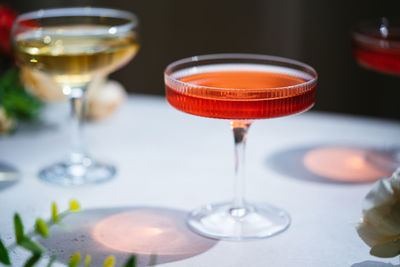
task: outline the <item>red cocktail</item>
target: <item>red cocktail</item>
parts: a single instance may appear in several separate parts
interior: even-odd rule
[[[298,85],[305,84],[310,77],[297,72],[291,73],[291,70],[286,68],[275,68],[271,66],[260,66],[256,64],[252,65],[248,64],[242,65],[237,65],[227,64],[215,67],[210,66],[197,69],[198,74],[192,74],[177,79],[193,87],[184,91],[167,84],[166,88],[167,98],[170,104],[181,111],[200,116],[225,119],[256,119],[269,118],[283,116],[304,111],[312,107],[315,99],[315,84],[308,88]],[[197,88],[197,86],[208,87],[207,89],[201,88]],[[229,69],[235,69],[230,71],[224,70],[220,68]]]
[[[354,56],[359,64],[367,68],[389,74],[400,75],[400,29],[391,29],[384,24],[380,24],[376,23],[375,25],[364,28],[356,28],[353,32],[353,50]]]
[[[188,219],[188,225],[195,231],[206,236],[215,238],[240,240],[267,237],[283,231],[289,226],[290,218],[285,211],[266,204],[254,205],[245,202],[243,189],[244,177],[244,150],[247,133],[253,119],[271,118],[293,114],[305,111],[312,107],[314,103],[317,78],[316,72],[310,67],[297,61],[281,58],[260,55],[240,54],[217,54],[188,58],[172,63],[165,70],[166,95],[169,103],[174,107],[184,112],[199,116],[223,119],[229,119],[234,134],[235,148],[235,196],[233,202],[208,205],[192,212]]]

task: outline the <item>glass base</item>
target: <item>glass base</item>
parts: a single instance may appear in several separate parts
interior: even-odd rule
[[[264,238],[272,236],[286,230],[290,224],[290,216],[284,211],[275,207],[266,204],[254,205],[247,205],[246,208],[238,209],[232,208],[232,203],[217,204],[207,205],[190,213],[187,223],[192,230],[207,237],[219,239],[234,240],[243,240]]]
[[[394,148],[385,150],[374,150],[366,155],[366,160],[373,165],[383,170],[387,171],[391,173],[395,171],[396,169],[400,167],[400,148],[396,147],[398,148]]]
[[[39,172],[39,178],[48,182],[57,184],[70,186],[104,182],[111,179],[115,176],[116,172],[116,168],[114,166],[102,163],[97,162],[92,159],[88,157],[84,157],[83,159],[78,162],[70,161],[60,162],[45,168]]]

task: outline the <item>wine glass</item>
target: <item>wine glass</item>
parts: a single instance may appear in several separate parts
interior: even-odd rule
[[[12,28],[12,42],[18,64],[35,72],[39,72],[52,78],[69,98],[71,103],[71,150],[66,159],[45,168],[39,172],[39,177],[44,180],[63,185],[76,185],[90,183],[102,182],[112,178],[116,172],[116,168],[110,164],[98,162],[88,153],[83,140],[82,129],[85,119],[87,106],[86,99],[86,92],[92,81],[104,77],[130,61],[137,52],[139,47],[137,33],[138,21],[135,15],[130,12],[105,8],[75,7],[73,8],[64,8],[40,10],[23,14],[17,17]]]
[[[389,19],[384,17],[379,19],[365,21],[361,22],[352,29],[352,40],[353,54],[358,64],[367,69],[381,73],[400,76],[400,19]],[[386,149],[377,149],[366,155],[369,162],[391,172],[400,166],[400,151],[399,147],[393,147]]]
[[[188,58],[177,61],[167,66],[164,74],[167,100],[172,106],[181,111],[199,116],[222,119],[228,119],[234,135],[235,151],[234,165],[235,171],[234,200],[228,203],[210,204],[195,210],[190,213],[187,223],[191,229],[200,234],[214,238],[238,240],[260,238],[271,236],[285,230],[290,225],[290,217],[285,211],[267,204],[253,204],[245,202],[243,189],[244,181],[244,156],[246,140],[249,127],[254,119],[264,119],[289,115],[306,111],[314,105],[317,79],[317,74],[314,69],[300,62],[283,58],[263,55],[247,54],[214,54]]]

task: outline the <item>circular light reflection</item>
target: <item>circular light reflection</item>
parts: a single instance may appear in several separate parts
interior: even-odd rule
[[[204,251],[216,242],[215,241],[205,242],[205,239],[193,233],[186,227],[185,223],[177,220],[169,215],[158,212],[157,213],[150,210],[133,210],[111,216],[97,223],[93,229],[93,236],[96,241],[109,248],[120,251],[138,254],[151,255],[180,255],[195,254]]]
[[[360,148],[338,147],[322,147],[309,151],[304,155],[303,162],[307,169],[317,175],[331,179],[350,182],[358,182],[373,181],[383,177],[387,177],[391,174],[368,162],[366,157],[367,153],[374,153]]]

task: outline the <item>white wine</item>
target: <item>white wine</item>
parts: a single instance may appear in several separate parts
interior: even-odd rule
[[[110,27],[93,25],[76,25],[72,26],[58,26],[57,29],[48,27],[47,31],[55,34],[37,34],[36,30],[19,35],[14,45],[18,62],[25,66],[52,76],[55,81],[61,85],[78,86],[83,85],[91,81],[95,75],[106,75],[117,69],[128,62],[137,52],[139,45],[135,32],[129,31],[129,32],[110,34],[109,31]],[[104,31],[104,34],[83,34],[92,31],[100,32]]]

